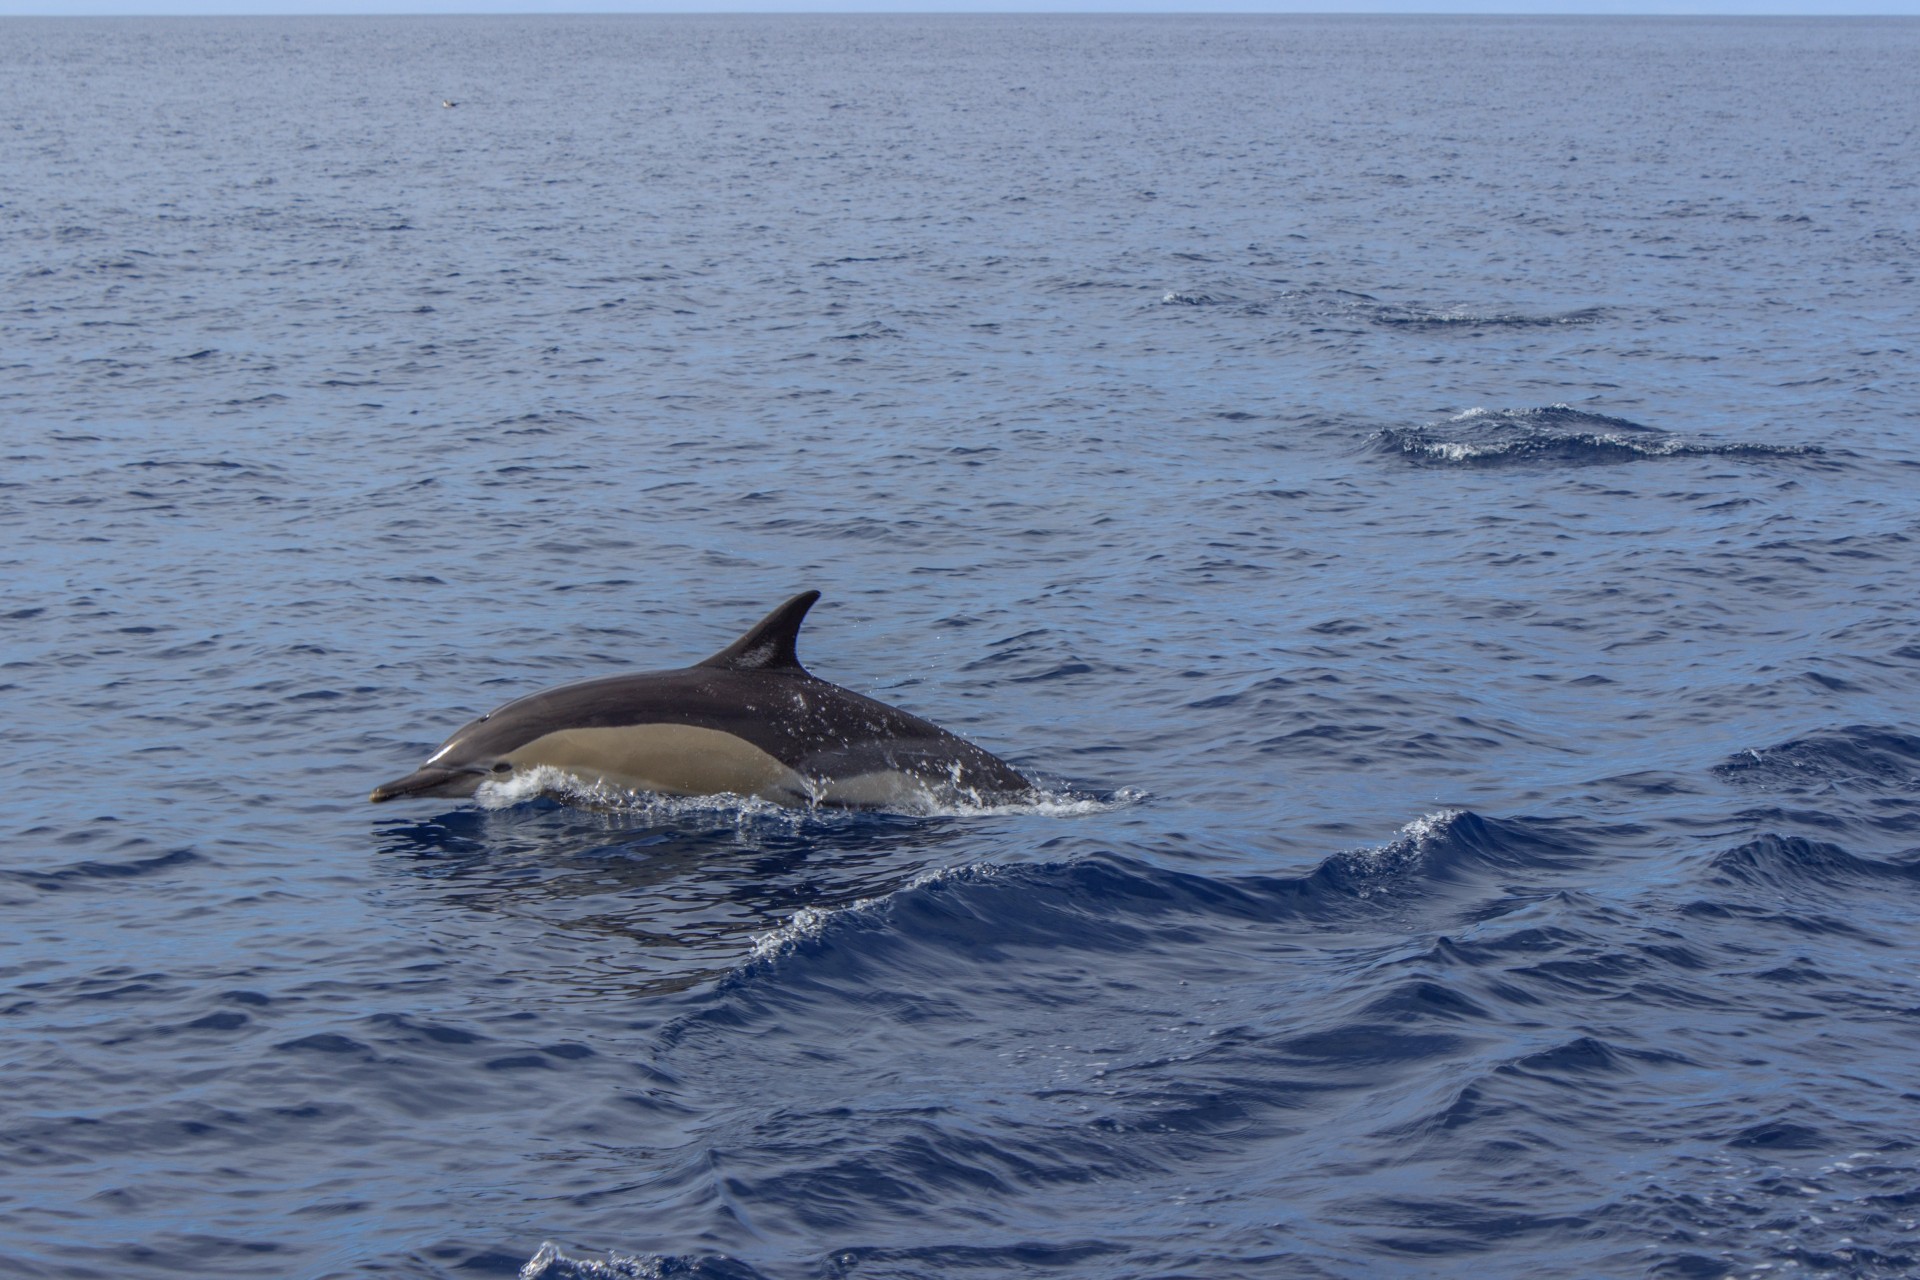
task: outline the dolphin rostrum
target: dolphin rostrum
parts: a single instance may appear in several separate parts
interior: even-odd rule
[[[719,654],[685,669],[597,678],[552,688],[509,702],[459,729],[414,773],[377,787],[369,798],[376,803],[407,796],[470,797],[484,780],[506,781],[515,773],[548,766],[592,786],[684,796],[732,794],[797,806],[886,807],[940,799],[980,799],[1030,793],[1034,786],[1004,761],[923,719],[817,678],[802,667],[796,653],[797,630],[820,593],[808,590],[788,600]]]

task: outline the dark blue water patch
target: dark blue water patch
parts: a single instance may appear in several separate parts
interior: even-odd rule
[[[187,1030],[226,1031],[237,1030],[247,1025],[251,1020],[247,1014],[231,1010],[223,1010],[208,1014],[184,1024]]]
[[[900,337],[900,331],[878,321],[872,321],[858,328],[842,333],[831,335],[828,341],[853,342],[860,342]]]
[[[120,881],[157,875],[205,861],[202,855],[189,848],[180,848],[161,854],[115,861],[87,860],[42,870],[27,868],[0,868],[0,878],[47,892],[106,886]],[[145,844],[144,840],[134,839],[133,845]]]
[[[377,1060],[367,1045],[342,1035],[331,1033],[321,1033],[284,1042],[274,1046],[279,1052],[314,1053],[333,1055],[350,1055],[369,1062]]]
[[[1331,765],[1366,769],[1393,760],[1454,760],[1496,747],[1515,736],[1510,732],[1483,733],[1469,731],[1480,727],[1469,723],[1452,732],[1430,731],[1407,733],[1402,725],[1350,723],[1312,724],[1255,743],[1254,748],[1259,754],[1308,761],[1316,768]],[[1287,697],[1266,691],[1274,687],[1268,682],[1260,693],[1218,695],[1193,704],[1198,709],[1212,709],[1250,703],[1287,704]]]
[[[1702,898],[1686,904],[1680,911],[1685,917],[1698,920],[1742,921],[1752,926],[1765,926],[1771,929],[1816,938],[1843,938],[1861,942],[1872,941],[1876,936],[1872,931],[1831,912],[1811,909],[1804,902],[1773,909],[1717,899]]]

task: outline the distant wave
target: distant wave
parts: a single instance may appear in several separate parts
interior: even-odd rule
[[[1837,845],[1795,837],[1768,834],[1714,856],[1711,865],[1715,882],[1783,890],[1816,886],[1833,889],[1848,889],[1880,881],[1920,882],[1920,864],[1912,861],[1885,861],[1859,856]]]
[[[60,891],[103,882],[115,882],[162,873],[204,861],[203,857],[190,848],[181,848],[157,855],[120,861],[87,860],[41,870],[22,867],[0,869],[0,881],[24,884],[43,891]]]
[[[1211,283],[1193,282],[1161,289],[1157,301],[1160,306],[1228,308],[1249,316],[1287,315],[1305,323],[1330,324],[1343,331],[1358,323],[1401,333],[1449,333],[1467,335],[1487,332],[1561,328],[1597,324],[1608,314],[1597,306],[1561,312],[1538,313],[1490,308],[1425,306],[1381,301],[1370,294],[1322,287],[1277,288],[1270,282],[1247,276],[1225,276]],[[1102,287],[1099,282],[1076,282],[1075,288]]]
[[[1920,834],[1920,737],[1889,726],[1853,725],[1738,753],[1714,767],[1713,773],[1722,781],[1756,796],[1760,803],[1741,817],[1758,827],[1800,830],[1828,840],[1844,833],[1878,843],[1889,838],[1908,845]]]
[[[1715,766],[1715,774],[1739,784],[1778,788],[1824,787],[1833,783],[1878,788],[1920,788],[1920,737],[1884,726],[1858,725],[1784,742],[1762,750],[1748,749]]]
[[[1241,299],[1228,295],[1203,291],[1171,290],[1164,293],[1160,300],[1160,305],[1171,306],[1188,306],[1192,307],[1224,305],[1240,302]]]
[[[1385,428],[1371,438],[1379,452],[1428,465],[1603,464],[1669,457],[1821,458],[1827,455],[1820,447],[1691,440],[1632,421],[1556,404],[1537,408],[1513,409],[1472,408],[1442,422],[1414,428]]]
[[[1380,305],[1361,308],[1371,323],[1387,328],[1409,330],[1471,330],[1548,328],[1592,324],[1604,318],[1605,312],[1595,307],[1562,313],[1534,314],[1514,312],[1479,312],[1463,309],[1429,309],[1404,306]]]

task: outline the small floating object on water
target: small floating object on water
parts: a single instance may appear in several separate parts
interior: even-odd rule
[[[467,797],[482,784],[541,768],[555,769],[591,787],[679,796],[738,795],[787,805],[865,808],[911,806],[932,801],[978,802],[1033,794],[1033,784],[1000,758],[916,716],[819,679],[801,667],[796,650],[797,632],[818,591],[795,595],[718,654],[686,669],[598,678],[549,689],[509,702],[458,730],[415,772],[376,788],[369,798],[376,803],[409,796]]]

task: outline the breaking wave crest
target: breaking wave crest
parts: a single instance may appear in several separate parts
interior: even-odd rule
[[[570,1256],[554,1243],[545,1241],[518,1273],[518,1280],[681,1280],[756,1280],[760,1272],[729,1258],[693,1259],[655,1255],[641,1257],[609,1252],[603,1260]]]

